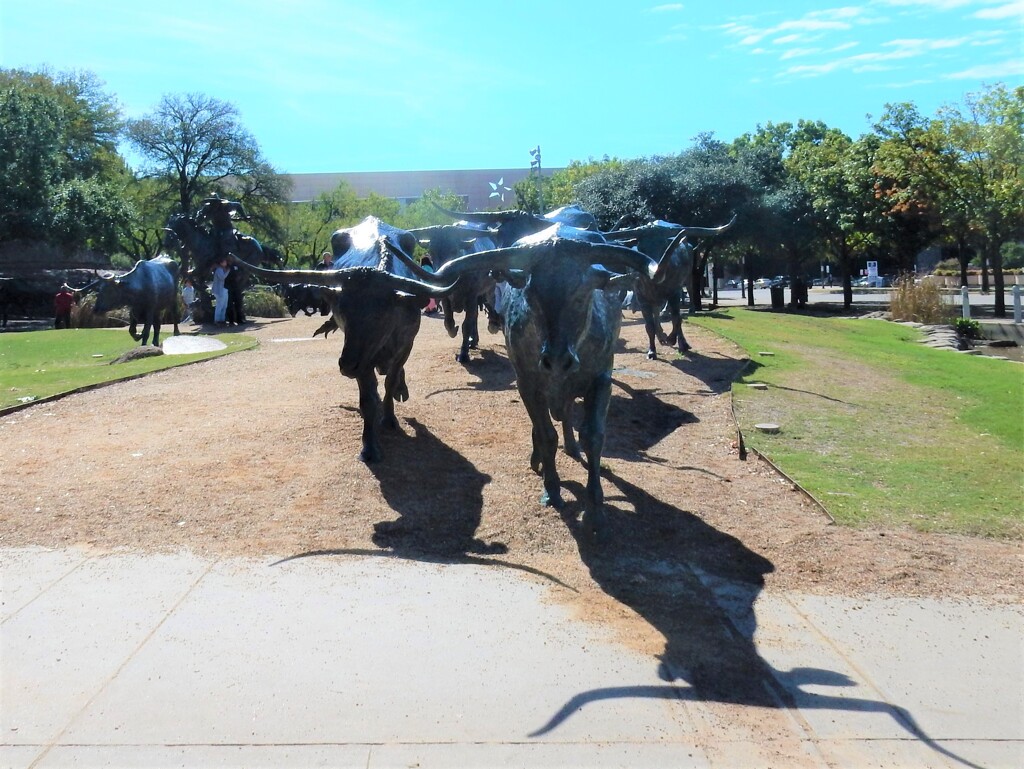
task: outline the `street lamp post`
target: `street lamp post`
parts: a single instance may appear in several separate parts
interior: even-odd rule
[[[533,159],[530,164],[532,174],[535,168],[536,171],[536,180],[538,213],[542,213],[543,209],[542,184],[541,173],[541,149],[538,144],[535,148],[530,150],[530,154]]]

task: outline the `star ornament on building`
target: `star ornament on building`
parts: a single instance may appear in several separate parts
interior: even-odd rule
[[[488,198],[499,197],[500,202],[504,202],[506,191],[511,192],[511,188],[504,186],[504,182],[503,177],[496,182],[490,182],[488,183],[492,190]]]

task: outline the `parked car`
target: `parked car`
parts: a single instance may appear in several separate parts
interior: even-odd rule
[[[737,289],[741,288],[742,281],[737,279],[731,279],[724,281],[723,286],[724,289]]]
[[[762,289],[771,287],[772,283],[772,280],[768,278],[763,277],[755,280],[754,283],[754,289]]]

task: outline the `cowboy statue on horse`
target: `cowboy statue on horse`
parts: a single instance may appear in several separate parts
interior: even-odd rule
[[[241,203],[223,198],[216,192],[204,199],[194,215],[174,214],[165,228],[165,247],[180,254],[182,264],[181,277],[192,279],[197,289],[199,310],[197,320],[212,317],[212,301],[204,285],[215,267],[223,258],[233,262],[232,254],[251,264],[261,265],[266,261],[279,262],[281,257],[272,249],[265,250],[255,238],[241,233],[233,226],[236,220],[249,221],[250,217]],[[237,280],[249,279],[245,276],[237,276]]]

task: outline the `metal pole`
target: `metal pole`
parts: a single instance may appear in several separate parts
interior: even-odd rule
[[[962,286],[961,289],[962,311],[962,317],[969,320],[971,316],[968,290],[968,286]]]
[[[1012,290],[1014,310],[1014,324],[1022,324],[1021,285],[1015,285]]]

